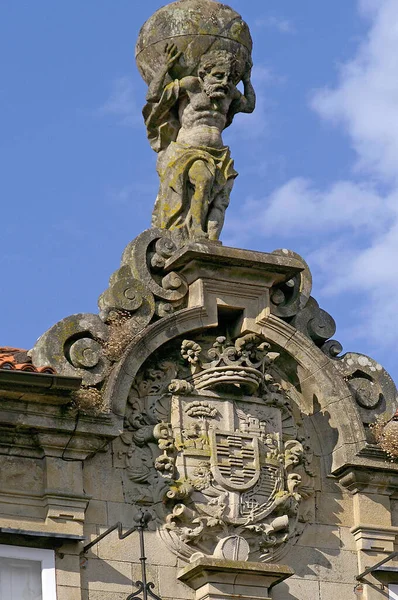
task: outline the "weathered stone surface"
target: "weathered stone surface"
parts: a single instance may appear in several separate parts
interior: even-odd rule
[[[303,269],[300,273],[296,274],[290,279],[275,287],[271,296],[271,313],[279,317],[287,319],[296,316],[306,305],[310,297],[312,289],[312,277],[311,272],[307,264],[301,256],[291,250],[285,249],[274,250],[272,254],[282,257],[283,259],[292,258],[300,261],[303,265]]]
[[[352,527],[347,527],[339,526],[339,534],[341,542],[341,550],[357,551],[357,547],[355,539],[351,531]]]
[[[357,524],[370,525],[384,527],[391,527],[391,514],[390,501],[388,496],[379,494],[365,495],[357,493],[359,494],[354,494],[353,500],[354,514],[354,523]]]
[[[316,522],[322,525],[340,525],[348,527],[352,527],[354,520],[354,516],[352,498],[349,494],[340,492],[339,494],[321,492],[316,495],[317,499],[316,518]]]
[[[38,339],[31,353],[33,362],[39,366],[51,364],[57,371],[65,375],[81,377],[86,385],[94,385],[103,380],[109,362],[103,354],[100,341],[106,341],[108,333],[106,327],[98,316],[87,314],[77,314],[66,318],[55,325]]]
[[[228,6],[212,0],[182,0],[168,4],[160,9],[142,26],[136,46],[136,57],[137,65],[145,81],[149,84],[163,63],[163,55],[165,44],[171,39],[175,39],[178,49],[184,53],[184,59],[174,66],[171,74],[173,79],[178,79],[196,73],[200,56],[204,55],[210,50],[229,50],[236,55],[243,68],[250,58],[252,47],[252,42],[249,28],[238,13]]]
[[[78,555],[72,555],[62,554],[62,558],[61,556],[56,557],[56,572],[57,586],[64,586],[72,588],[76,588],[80,591],[81,584],[80,575],[80,561]]]
[[[380,554],[386,553],[387,555],[393,552],[395,548],[395,544],[398,533],[398,528],[390,526],[384,526],[379,524],[369,525],[361,523],[356,514],[356,523],[360,523],[351,528],[351,533],[355,540],[357,550]],[[378,519],[374,519],[375,523],[377,523]]]
[[[336,325],[334,319],[325,311],[321,309],[315,299],[310,297],[304,308],[292,319],[291,324],[297,329],[307,335],[318,345],[322,344],[328,339],[333,336],[336,330]]]
[[[110,313],[124,310],[133,324],[125,341],[129,345],[121,359],[114,362],[113,374],[105,379],[106,397],[113,400],[112,411],[125,417],[124,432],[109,451],[90,458],[83,467],[83,483],[74,463],[62,470],[54,462],[47,474],[65,490],[71,479],[94,499],[86,512],[85,533],[90,541],[121,519],[126,529],[132,521],[136,504],[146,505],[157,517],[157,527],[164,531],[166,523],[180,547],[172,552],[154,530],[146,534],[146,553],[150,562],[149,575],[161,597],[191,600],[195,593],[183,583],[176,584],[176,555],[192,543],[197,526],[193,521],[195,504],[182,497],[184,468],[189,476],[198,459],[206,459],[206,434],[193,426],[216,422],[221,430],[244,437],[245,432],[234,430],[252,426],[258,411],[266,410],[267,436],[277,429],[278,396],[282,395],[290,404],[282,409],[281,446],[287,478],[297,473],[302,478],[298,487],[276,491],[276,501],[284,495],[291,502],[286,511],[270,505],[272,522],[265,518],[269,540],[273,544],[259,560],[282,560],[277,541],[285,532],[287,515],[295,544],[282,561],[296,569],[296,577],[274,589],[273,598],[301,600],[321,600],[339,586],[345,591],[358,573],[357,558],[366,548],[393,547],[395,528],[376,523],[351,533],[356,516],[366,514],[367,501],[354,513],[352,496],[329,477],[332,470],[350,487],[348,471],[357,460],[361,468],[372,461],[372,469],[393,470],[381,457],[365,457],[366,437],[352,383],[358,376],[357,370],[343,374],[344,361],[330,359],[322,350],[322,335],[310,335],[308,310],[312,305],[319,316],[320,309],[299,284],[292,316],[273,315],[273,291],[306,272],[304,262],[289,253],[265,255],[202,243],[180,247],[172,232],[151,229],[126,248],[120,271],[111,278],[109,290],[100,301],[104,340],[101,351],[105,351],[112,327]],[[137,535],[122,541],[112,534],[89,552],[87,569],[82,570],[83,585],[87,590],[86,599],[126,596],[135,589],[131,580],[139,576]],[[51,495],[51,529],[81,533],[85,499],[67,499]],[[7,516],[29,527],[27,516],[44,520],[46,513],[41,500],[33,495]],[[199,519],[217,519],[217,510],[223,511],[224,528],[233,527],[227,514],[236,504],[225,510],[217,482],[217,496],[208,498],[208,511],[200,489]],[[249,334],[247,341],[265,340],[272,347],[262,349],[276,359],[266,368],[253,366],[255,348],[247,349],[243,339]],[[216,522],[198,551],[203,551],[213,535],[212,551],[217,553],[231,532],[225,529],[221,533]],[[381,496],[394,488],[394,480],[373,477]],[[177,493],[166,501],[167,514],[160,515],[158,501],[149,495]],[[46,431],[37,435],[51,447],[66,445],[74,425],[63,445]],[[316,500],[311,494],[312,475],[311,453],[316,452]],[[262,383],[255,373],[256,369],[267,378],[268,394],[258,396]],[[156,306],[162,301],[175,311],[171,316],[161,316]],[[243,595],[250,589],[255,598],[254,580],[233,589]],[[64,584],[77,583],[76,572],[62,574]],[[234,416],[226,408],[232,406],[245,414],[250,423]],[[365,375],[374,379],[379,371],[370,361]],[[140,298],[148,298],[149,312],[140,313]],[[73,593],[77,587],[63,585],[60,594]],[[60,522],[63,512],[74,518],[66,524]],[[382,497],[383,521],[389,504]],[[157,479],[148,480],[148,472],[154,468]],[[261,534],[250,530],[250,543]],[[374,491],[369,477],[365,493]],[[209,470],[217,475],[218,464],[214,463]],[[239,372],[253,367],[244,379]],[[181,505],[189,510],[187,523]],[[174,465],[176,477],[166,468]],[[235,538],[246,539],[240,530]],[[198,455],[187,456],[193,449]],[[187,535],[189,542],[178,538]],[[179,352],[185,340],[183,355]],[[209,358],[203,352],[211,349]]]
[[[86,593],[83,590],[83,595],[81,599],[79,596],[78,600],[122,600],[126,600],[126,593],[120,592],[101,591],[95,590],[91,590],[89,594],[87,589]],[[70,600],[67,595],[64,600]]]
[[[266,565],[252,562],[230,561],[205,558],[199,558],[180,572],[178,578],[185,583],[195,591],[195,600],[217,600],[221,598],[226,600],[238,597],[244,600],[269,600],[269,589],[294,574],[293,570],[281,564]]]
[[[110,534],[98,543],[98,557],[105,561],[117,561],[129,563],[139,563],[140,551],[138,535],[138,532],[135,532],[123,540],[119,540],[117,531]],[[102,530],[106,530],[105,526]],[[152,557],[150,557],[151,561],[152,563]]]
[[[93,558],[87,562],[86,568],[82,571],[82,579],[86,587],[89,591],[89,599],[93,591],[106,592],[123,592],[126,597],[133,592],[132,577],[132,568],[130,563],[112,560],[105,561]]]
[[[85,515],[85,522],[88,524],[105,525],[108,523],[107,508],[107,503],[103,501],[95,499],[91,499],[87,508]],[[116,523],[119,519],[115,519],[114,522]]]
[[[81,591],[80,587],[73,587],[67,586],[57,585],[57,600],[81,600],[82,596],[81,595]]]
[[[187,292],[187,285],[184,278],[171,269],[165,270],[166,261],[178,251],[178,239],[166,230],[152,229],[142,233],[125,248],[122,258],[122,269],[129,266],[133,275],[151,292],[156,299],[178,306],[184,298]]]
[[[178,271],[188,283],[188,307],[205,306],[209,324],[216,325],[218,321],[218,312],[222,307],[237,311],[242,311],[242,318],[236,321],[236,331],[230,333],[235,335],[249,331],[261,333],[261,328],[267,321],[271,308],[270,296],[274,286],[293,277],[306,267],[298,257],[281,257],[269,254],[201,243],[190,243],[181,248],[168,259],[165,266],[166,271]]]
[[[308,524],[299,539],[298,544],[300,546],[307,546],[312,548],[335,549],[339,549],[341,545],[338,528],[337,526],[330,526],[322,524]]]
[[[164,523],[159,530],[162,539],[177,556],[186,560],[198,553],[208,556],[220,556],[222,542],[230,538],[232,549],[247,546],[247,559],[271,562],[278,560],[286,545],[295,535],[301,499],[300,482],[306,480],[304,497],[311,495],[310,457],[304,458],[305,453],[289,405],[289,399],[269,372],[279,353],[271,352],[267,340],[256,334],[241,335],[232,343],[223,336],[204,338],[202,333],[199,343],[191,339],[169,344],[138,374],[130,394],[121,445],[113,444],[119,456],[125,453],[124,474],[124,492],[126,500],[139,504],[153,506],[159,522]],[[187,365],[181,368],[181,356]]]
[[[25,489],[34,494],[42,491],[43,483],[43,463],[42,459],[36,459],[31,457],[9,456],[3,456],[1,461],[0,478],[0,489],[3,491],[7,490],[9,492]]]
[[[368,424],[374,422],[377,416],[385,413],[390,417],[392,417],[397,407],[398,401],[398,394],[396,386],[389,375],[381,365],[371,358],[362,354],[350,352],[336,359],[335,363],[338,370],[347,381],[364,423]]]
[[[314,581],[307,579],[299,579],[296,577],[292,577],[286,582],[281,583],[272,590],[272,596],[273,600],[323,600],[320,595],[319,589],[320,585],[318,581]],[[343,599],[348,599],[349,595]],[[344,598],[339,595],[338,597]]]
[[[348,584],[324,582],[320,581],[320,600],[336,600],[336,598],[347,599],[355,597],[353,593],[353,584]]]
[[[121,477],[119,471],[112,468],[112,462],[110,452],[105,454],[98,454],[91,459],[90,464],[90,468],[84,471],[84,487],[86,492],[98,500],[116,502],[123,502],[123,494]]]
[[[311,296],[312,284],[312,277],[309,267],[302,257],[293,251],[285,249],[278,249],[272,253],[286,258],[290,257],[299,260],[303,265],[302,271],[294,275],[291,279],[276,285],[271,294],[271,313],[285,320],[308,337],[329,356],[335,357],[342,351],[342,347],[337,340],[329,340],[334,334],[336,330],[336,325],[334,320],[327,312],[320,308],[316,300]]]
[[[161,567],[159,574],[159,591],[161,596],[171,597],[175,600],[190,600],[195,598],[195,594],[188,586],[177,579],[179,569],[168,567]]]

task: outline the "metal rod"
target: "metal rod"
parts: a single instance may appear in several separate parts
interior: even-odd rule
[[[142,600],[146,600],[150,597],[153,600],[161,600],[161,598],[152,591],[155,586],[153,582],[147,582],[146,563],[144,536],[144,532],[148,527],[148,523],[152,518],[150,513],[142,510],[134,519],[136,523],[138,523],[136,528],[139,532],[140,552],[141,574],[142,576],[140,581],[135,582],[134,585],[138,588],[137,591],[130,594],[126,600],[141,600],[139,597],[142,593]]]
[[[386,557],[382,560],[371,567],[369,567],[362,573],[356,577],[356,580],[359,581],[363,580],[364,577],[373,571],[377,570],[377,568],[388,562],[397,556],[398,556],[398,551],[396,551],[391,553]]]
[[[109,528],[103,533],[97,537],[83,548],[81,555],[85,554],[91,548],[111,533],[116,530],[118,531],[118,536],[120,540],[124,539],[137,530],[139,534],[140,552],[140,557],[142,581],[135,582],[134,585],[138,588],[137,591],[129,595],[127,600],[141,600],[138,596],[142,595],[142,600],[148,600],[148,596],[155,600],[160,600],[162,599],[151,590],[155,587],[154,583],[147,581],[145,548],[144,539],[144,532],[148,527],[148,522],[153,518],[149,512],[141,510],[134,518],[136,525],[123,533],[123,524],[120,522]]]
[[[143,588],[143,600],[147,600],[148,596],[147,595],[147,591],[146,568],[146,560],[144,542],[144,535],[143,533],[144,529],[141,525],[140,527],[138,527],[140,543],[141,553],[140,559],[141,567],[142,578]]]
[[[123,525],[121,522],[117,522],[114,526],[111,527],[88,544],[84,546],[82,554],[84,554],[91,548],[104,538],[117,529],[118,531],[118,535],[119,539],[124,539],[137,530],[138,526],[135,526],[123,533]]]

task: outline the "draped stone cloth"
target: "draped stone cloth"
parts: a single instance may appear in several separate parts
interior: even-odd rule
[[[200,160],[205,162],[213,177],[213,183],[211,193],[202,214],[207,215],[215,198],[220,194],[225,187],[228,180],[233,179],[237,176],[228,146],[218,149],[200,146],[196,147],[176,142],[180,125],[177,109],[180,92],[179,80],[167,85],[159,101],[147,104],[144,108],[143,113],[151,147],[159,154],[157,168],[160,180],[160,186],[153,213],[152,226],[168,229],[176,229],[190,226],[190,198],[193,191],[188,178],[189,170],[196,161]]]

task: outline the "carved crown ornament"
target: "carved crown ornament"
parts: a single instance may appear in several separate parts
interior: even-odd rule
[[[156,516],[161,537],[173,552],[186,561],[202,556],[226,558],[237,555],[240,559],[270,562],[278,560],[300,531],[302,500],[312,494],[311,453],[300,425],[294,419],[289,397],[271,373],[273,363],[280,357],[260,335],[248,334],[229,342],[225,336],[176,341],[146,364],[138,375],[130,394],[124,432],[117,444],[119,465],[125,467],[123,472],[126,501],[139,505],[151,506]]]
[[[236,340],[234,344],[228,343],[224,336],[217,337],[211,348],[207,351],[207,362],[201,358],[202,348],[198,343],[188,340],[183,341],[181,351],[182,356],[191,365],[192,381],[195,390],[217,389],[226,385],[236,385],[250,393],[255,393],[263,381],[265,369],[280,355],[276,353],[268,352],[270,345],[266,342],[259,343],[257,334],[248,334]]]

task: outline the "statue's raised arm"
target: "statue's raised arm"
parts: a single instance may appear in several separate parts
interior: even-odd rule
[[[235,115],[239,113],[251,113],[255,110],[256,102],[256,94],[251,79],[251,65],[242,75],[242,80],[244,88],[244,92],[242,95],[238,89],[237,92],[237,96],[232,103],[229,112],[227,126],[231,124]]]
[[[165,64],[160,67],[158,72],[149,85],[146,99],[148,103],[154,103],[159,101],[165,88],[165,79],[178,61],[182,54],[174,44],[166,44],[165,49]]]
[[[147,102],[143,110],[143,114],[147,130],[148,139],[152,148],[157,152],[164,150],[170,143],[176,139],[180,126],[178,116],[178,107],[175,106],[178,102],[180,90],[178,81],[170,81],[170,73],[182,54],[174,44],[166,44],[164,54],[164,63],[159,68],[149,86],[146,98]],[[168,79],[169,83],[165,84]]]
[[[189,240],[218,240],[224,221],[225,212],[236,175],[229,148],[224,145],[222,133],[232,122],[236,113],[253,113],[256,99],[250,76],[251,70],[251,39],[247,26],[236,13],[224,5],[208,0],[180,0],[161,9],[144,26],[140,34],[137,61],[148,84],[147,102],[143,111],[149,142],[158,155],[157,168],[160,180],[160,187],[153,214],[152,226],[179,231],[182,242]],[[192,27],[191,11],[195,9],[197,32],[184,33],[184,28]],[[150,39],[154,34],[169,40],[166,46]],[[220,28],[211,35],[206,33],[206,26],[214,28],[218,19]],[[244,88],[243,95],[236,87],[241,80]],[[182,18],[184,8],[187,12],[187,19]],[[146,61],[141,58],[145,51],[147,55]],[[204,22],[199,24],[202,13]]]

